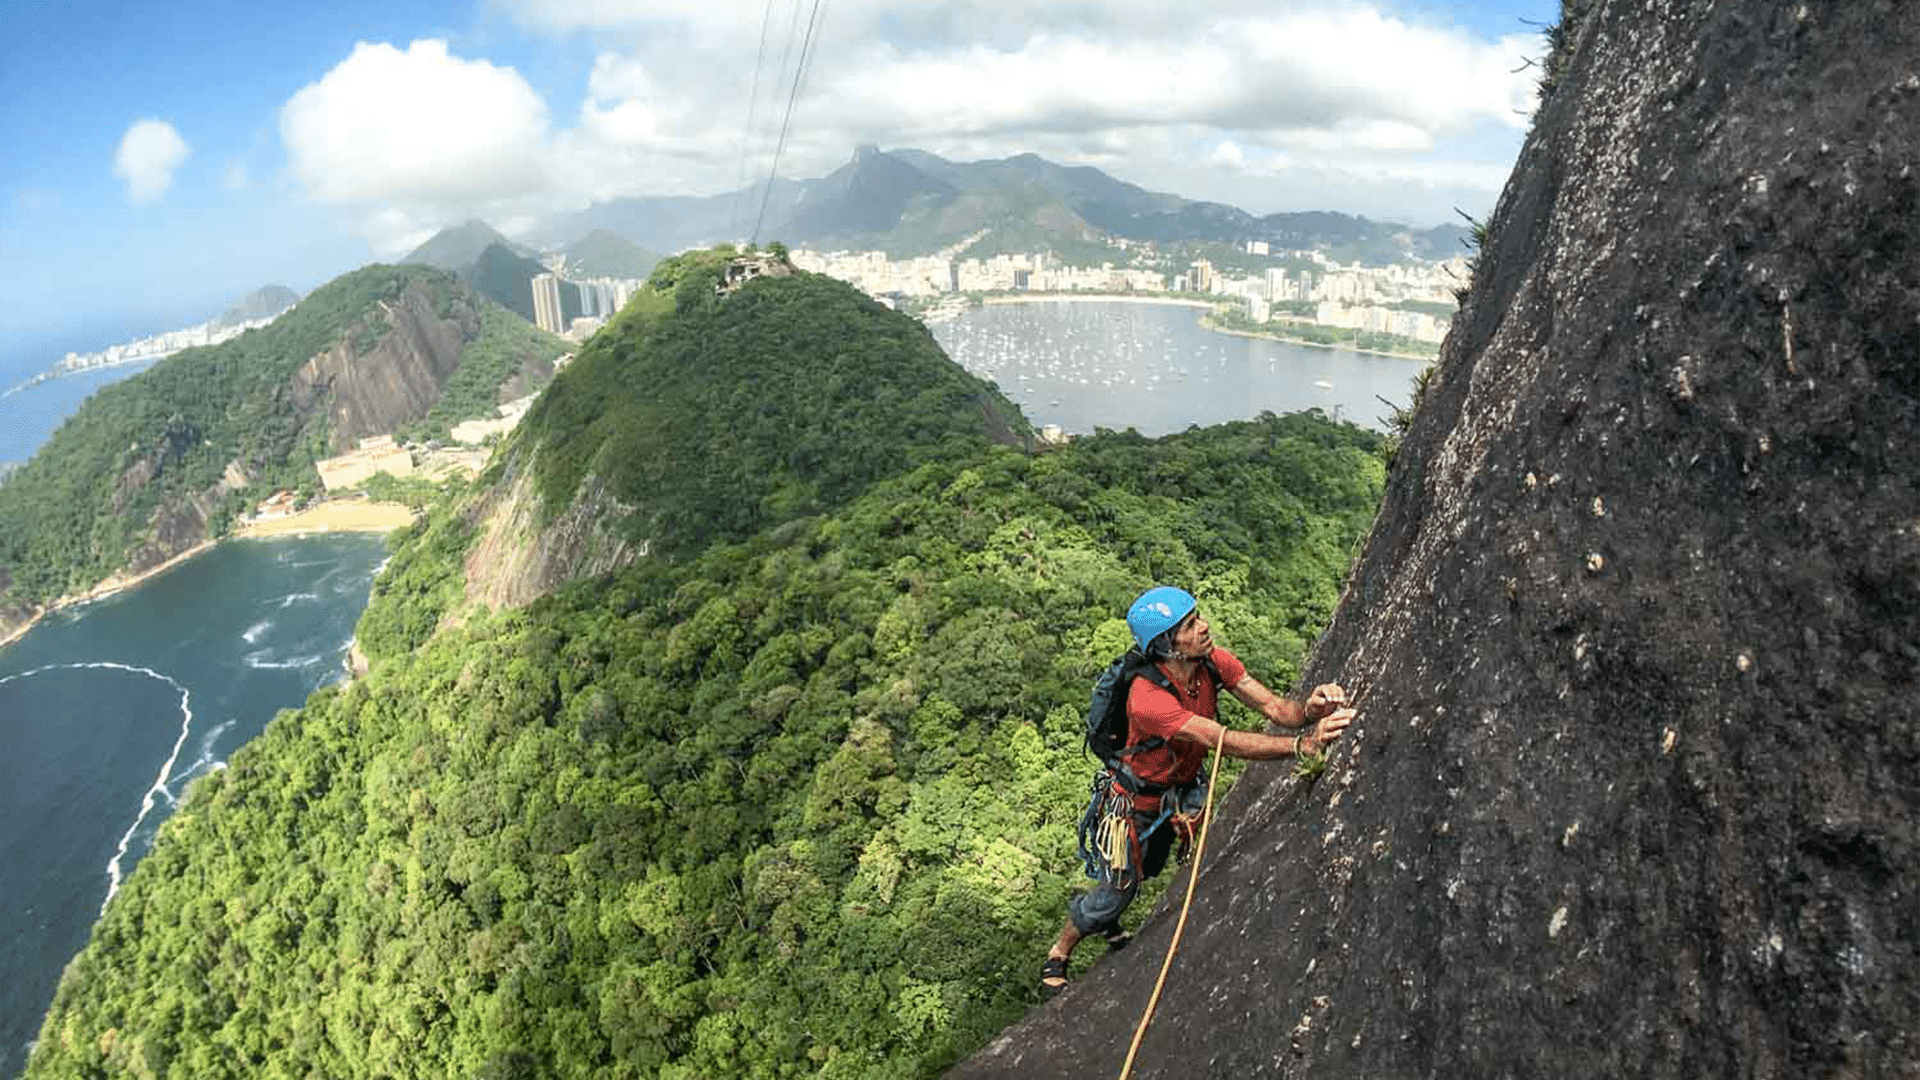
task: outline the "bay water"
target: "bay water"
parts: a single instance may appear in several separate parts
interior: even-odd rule
[[[0,1055],[0,1077],[20,1070],[65,963],[84,945],[94,919],[149,845],[166,815],[195,778],[217,768],[282,709],[299,706],[314,689],[345,677],[344,654],[387,549],[383,535],[335,534],[321,537],[233,540],[118,594],[50,616],[0,655],[0,901]]]
[[[1219,333],[1201,326],[1202,307],[1135,301],[1039,300],[981,306],[930,327],[950,357],[974,374],[992,380],[1037,425],[1055,424],[1071,434],[1132,427],[1148,437],[1255,416],[1266,410],[1281,414],[1317,408],[1334,418],[1385,432],[1391,411],[1410,402],[1412,382],[1427,362]]]

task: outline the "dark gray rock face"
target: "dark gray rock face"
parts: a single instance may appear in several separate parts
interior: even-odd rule
[[[381,304],[385,324],[372,348],[363,353],[352,340],[344,340],[307,361],[292,377],[292,399],[300,409],[311,409],[324,400],[331,432],[331,448],[335,453],[349,451],[367,436],[389,433],[403,423],[426,415],[459,365],[464,348],[480,333],[480,316],[470,304],[457,305],[447,318],[438,314],[426,287],[415,281],[394,301]]]
[[[1380,519],[1306,677],[1345,683],[1362,714],[1318,781],[1297,781],[1281,765],[1254,766],[1219,815],[1186,934],[1134,1073],[1140,1077],[1909,1077],[1920,1075],[1920,210],[1920,4],[1600,1],[1573,11],[1556,81],[1494,215],[1473,287],[1391,475]],[[955,1072],[959,1078],[1117,1076],[1172,930],[1161,911],[1131,950],[1101,964]]]

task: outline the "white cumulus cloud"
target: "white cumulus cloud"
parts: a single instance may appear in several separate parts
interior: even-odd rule
[[[135,203],[145,203],[159,199],[171,185],[174,173],[190,154],[190,148],[171,123],[156,119],[142,119],[132,124],[121,138],[115,153],[113,174],[126,183],[128,198]]]
[[[548,105],[514,69],[452,55],[443,40],[415,40],[404,52],[387,43],[358,43],[348,58],[294,95],[280,110],[280,131],[294,178],[315,198],[325,202],[386,208],[408,219],[443,218],[541,199],[551,182],[544,157],[549,137]]]
[[[1437,185],[1480,192],[1468,201],[1487,201],[1506,173],[1530,111],[1540,37],[1519,23],[1505,36],[1467,29],[1407,0],[1218,0],[1198,8],[1148,0],[1079,0],[1065,4],[1013,5],[982,0],[837,0],[819,5],[821,17],[778,171],[785,177],[819,176],[845,162],[854,146],[915,147],[963,161],[1033,152],[1066,164],[1088,164],[1151,188],[1226,200],[1253,210],[1342,208],[1317,202],[1340,185],[1289,185],[1281,176],[1365,175],[1414,193]],[[446,42],[366,43],[284,104],[279,123],[293,178],[315,199],[351,207],[369,238],[391,250],[405,238],[476,215],[491,221],[526,220],[628,195],[718,195],[765,177],[786,112],[810,5],[723,4],[707,0],[499,0],[528,31],[590,41],[596,53],[584,90],[547,98],[514,68],[453,53]],[[1416,216],[1444,219],[1451,194],[1424,200]],[[1265,186],[1236,197],[1229,178]]]

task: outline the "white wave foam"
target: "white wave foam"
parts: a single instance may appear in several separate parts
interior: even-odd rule
[[[272,620],[261,620],[250,627],[240,636],[249,644],[257,643],[260,636],[274,625]]]
[[[167,796],[172,799],[171,789],[200,775],[204,772],[212,771],[224,764],[214,757],[214,750],[219,739],[237,723],[237,719],[228,719],[215,727],[200,738],[198,753],[193,763],[167,780]]]
[[[269,670],[282,670],[309,667],[324,661],[326,657],[318,655],[279,660],[269,658],[269,650],[261,650],[244,655],[244,661],[249,668]]]
[[[312,602],[320,600],[319,594],[309,592],[296,592],[288,595],[280,599],[278,607],[283,609],[299,602]]]
[[[190,731],[193,717],[188,689],[173,679],[151,669],[112,662],[98,661],[48,665],[0,679],[0,685],[49,671],[60,670],[111,669],[143,675],[163,682],[179,692],[182,718],[180,730],[169,753],[161,765],[152,784],[143,795],[139,813],[119,841],[116,851],[107,865],[108,891],[100,909],[103,914],[122,881],[121,864],[135,835],[154,809],[157,799],[164,798],[171,804],[174,797],[167,788],[168,778]]]

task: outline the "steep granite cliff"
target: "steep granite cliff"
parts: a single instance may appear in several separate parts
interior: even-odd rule
[[[1304,681],[1343,681],[1362,714],[1317,781],[1256,765],[1220,812],[1187,931],[1134,1074],[1145,1077],[1908,1077],[1920,1070],[1920,490],[1920,9],[1909,3],[1619,3],[1568,4],[1536,123],[1488,228],[1471,291],[1399,455],[1376,526]],[[1172,930],[1161,911],[1131,951],[1107,960],[960,1068],[955,1077],[1109,1077],[1118,1073]]]
[[[471,304],[435,306],[429,282],[415,281],[393,298],[381,300],[368,319],[370,332],[341,340],[304,363],[292,376],[292,400],[304,412],[324,401],[332,451],[347,451],[367,436],[390,433],[403,423],[424,416],[438,398],[449,377],[459,366],[465,346],[479,335],[481,313]]]
[[[51,602],[161,566],[222,532],[227,522],[273,490],[315,483],[314,460],[410,422],[445,425],[494,409],[500,384],[543,382],[565,343],[518,323],[445,273],[426,267],[371,266],[329,282],[271,324],[216,346],[185,350],[94,395],[0,491],[0,641],[20,632]]]

